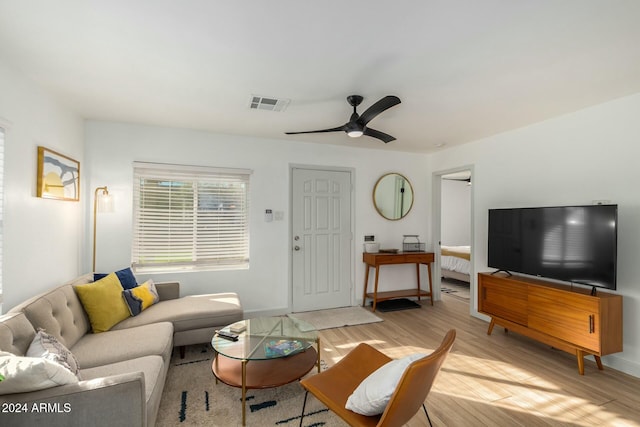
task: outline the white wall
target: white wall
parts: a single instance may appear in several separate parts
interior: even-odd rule
[[[464,165],[474,165],[474,230],[475,238],[474,267],[476,272],[488,270],[486,249],[487,235],[487,212],[488,208],[557,205],[589,204],[596,200],[608,200],[619,205],[618,266],[617,292],[624,296],[624,352],[602,358],[604,363],[640,377],[640,277],[640,264],[637,257],[640,252],[640,198],[638,193],[640,145],[640,94],[636,94],[574,113],[433,154],[429,159],[435,170],[444,170]]]
[[[79,117],[59,104],[18,73],[0,65],[0,124],[8,124],[5,136],[4,195],[4,249],[3,276],[4,312],[23,300],[57,284],[70,280],[79,274],[82,244],[83,200],[76,202],[49,200],[36,197],[37,146],[41,145],[81,161],[81,172],[83,172],[83,123]],[[81,186],[85,177],[82,173]]]
[[[281,312],[289,307],[290,290],[289,286],[289,172],[291,164],[302,164],[353,168],[355,175],[355,219],[353,260],[355,271],[354,303],[361,302],[365,269],[361,255],[364,234],[375,234],[383,247],[401,247],[402,234],[420,234],[424,241],[428,241],[429,207],[431,197],[425,165],[427,157],[422,155],[281,140],[268,140],[170,128],[91,121],[86,124],[87,191],[106,184],[115,198],[116,213],[98,215],[98,236],[97,271],[110,271],[130,265],[132,232],[132,161],[143,161],[252,169],[251,186],[251,212],[250,269],[237,271],[197,272],[153,276],[154,280],[180,279],[183,294],[190,294],[232,291],[238,292],[246,312]],[[388,221],[379,216],[372,204],[372,190],[378,178],[388,172],[400,172],[410,180],[416,193],[414,207],[407,217],[400,221]],[[415,283],[415,270],[406,266],[389,266],[381,275],[381,289],[397,289]],[[264,222],[264,212],[267,208],[285,213],[284,221]],[[84,262],[85,270],[90,270],[91,255],[88,249]],[[90,224],[87,224],[86,248],[91,248]]]
[[[471,239],[471,232],[470,228],[471,222],[471,187],[467,182],[447,179],[442,179],[441,184],[441,241],[443,245],[452,246],[466,246],[470,245]]]

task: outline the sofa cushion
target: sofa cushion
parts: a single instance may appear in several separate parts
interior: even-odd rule
[[[146,408],[147,416],[147,425],[154,426],[164,387],[168,365],[160,356],[146,356],[125,361],[82,370],[82,374],[84,378],[89,379],[101,380],[110,376],[125,373],[142,372],[144,376]]]
[[[157,356],[146,356],[109,364],[80,370],[84,380],[95,380],[125,373],[139,372],[143,372],[145,379],[145,396],[148,401],[152,393],[158,379],[162,377],[162,372],[164,365],[163,358]]]
[[[36,331],[26,317],[24,313],[19,312],[17,313],[11,313],[0,316],[0,350],[7,351],[20,356],[25,355],[35,335]]]
[[[77,358],[82,369],[81,374],[86,369],[150,355],[157,355],[168,361],[171,355],[173,339],[173,327],[171,323],[163,322],[120,330],[112,330],[107,333],[93,334],[86,334],[71,350]]]
[[[137,316],[128,318],[114,326],[112,330],[119,330],[152,323],[169,321],[173,323],[175,332],[218,326],[224,326],[242,319],[242,307],[236,293],[221,293],[219,294],[193,295],[171,300],[164,301],[149,308]]]
[[[115,273],[111,273],[104,278],[89,284],[75,286],[74,288],[79,297],[88,316],[94,333],[104,332],[110,330],[114,325],[130,316],[129,309],[122,297],[123,288],[118,278]]]
[[[137,281],[131,269],[132,268],[125,268],[115,272],[115,273],[124,289],[131,289],[138,286]],[[111,273],[94,273],[93,277],[95,282],[102,279]]]
[[[39,295],[12,309],[11,312],[22,310],[35,329],[42,328],[55,337],[66,347],[70,348],[83,336],[90,330],[89,320],[76,293],[71,285],[67,284],[53,289],[46,293]]]
[[[41,358],[18,356],[12,353],[6,352],[0,352],[0,374],[5,378],[0,383],[0,394],[20,393],[50,388],[55,386],[69,384],[78,382],[78,378],[68,369],[62,365],[45,358]]]
[[[68,369],[80,379],[79,372],[79,365],[77,360],[73,354],[53,336],[40,329],[36,334],[32,342],[27,351],[26,356],[31,357],[39,357],[47,359],[60,364]]]
[[[146,309],[159,301],[159,296],[153,281],[150,279],[141,285],[131,289],[125,289],[122,293],[124,299],[132,316],[136,316]]]

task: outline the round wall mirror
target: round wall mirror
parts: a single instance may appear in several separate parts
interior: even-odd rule
[[[373,191],[373,199],[374,205],[379,214],[385,218],[391,220],[398,220],[406,216],[411,209],[413,204],[414,196],[412,187],[408,179],[402,175],[397,173],[389,173],[381,177],[377,182]]]

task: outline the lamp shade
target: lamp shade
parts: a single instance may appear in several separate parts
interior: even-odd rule
[[[93,217],[93,254],[92,265],[94,273],[96,269],[96,235],[97,213],[100,212],[114,212],[114,208],[113,197],[110,195],[106,186],[96,188],[94,194]]]
[[[100,193],[97,197],[97,211],[101,213],[114,213],[114,204],[113,195],[106,193]]]

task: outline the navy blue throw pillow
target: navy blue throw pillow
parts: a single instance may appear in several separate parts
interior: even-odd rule
[[[117,271],[115,273],[124,289],[131,289],[137,287],[138,285],[137,281],[130,267]],[[100,280],[108,275],[108,273],[94,273],[94,281]]]

